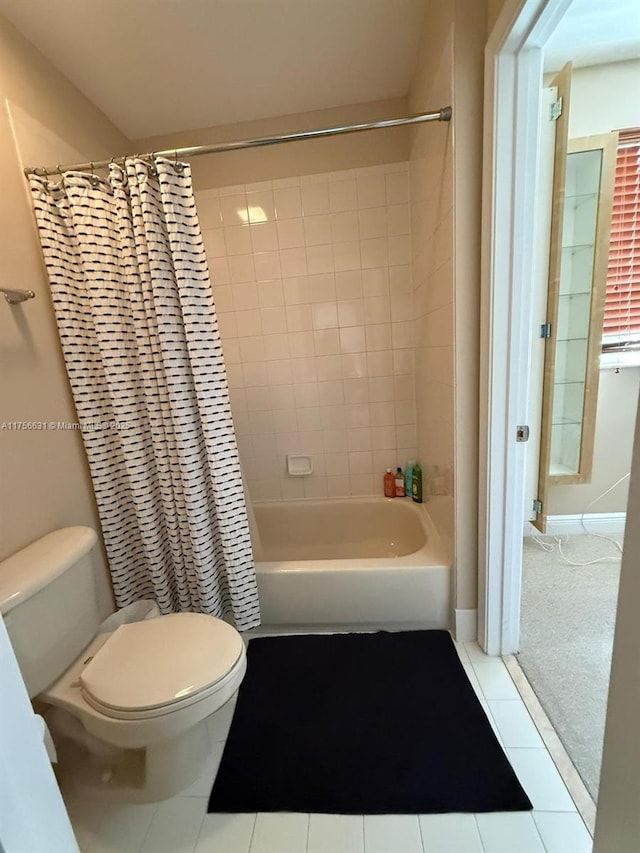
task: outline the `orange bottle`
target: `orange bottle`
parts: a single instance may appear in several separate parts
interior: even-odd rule
[[[391,498],[396,496],[395,476],[392,472],[391,468],[387,468],[384,477],[384,497]]]

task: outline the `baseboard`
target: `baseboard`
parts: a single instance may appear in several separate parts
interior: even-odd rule
[[[455,609],[454,613],[455,623],[455,639],[459,642],[469,642],[477,640],[477,609]]]
[[[579,514],[571,515],[553,515],[547,517],[547,526],[546,535],[558,535],[581,534],[592,532],[600,534],[624,534],[626,512],[616,513],[590,513],[583,516]],[[537,532],[528,521],[524,523],[524,536],[530,536]]]

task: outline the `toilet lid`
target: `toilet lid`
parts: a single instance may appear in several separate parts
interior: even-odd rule
[[[203,614],[183,613],[163,616],[120,626],[109,638],[83,670],[80,676],[82,690],[99,704],[109,708],[125,711],[148,709],[170,704],[184,699],[208,688],[227,675],[242,655],[244,642],[235,629],[220,619]]]

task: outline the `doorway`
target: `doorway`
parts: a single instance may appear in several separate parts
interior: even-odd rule
[[[546,337],[531,335],[532,374],[543,376],[543,383],[531,383],[530,413],[532,433],[541,435],[540,454],[530,442],[526,486],[523,555],[519,663],[592,797],[597,801],[636,406],[640,381],[640,363],[635,345],[634,273],[637,152],[628,129],[636,124],[638,109],[626,93],[640,85],[640,63],[601,52],[598,64],[581,64],[590,61],[573,42],[578,27],[565,17],[544,50],[544,91],[551,91],[551,109],[544,101],[540,119],[540,140],[553,136],[556,165],[545,169],[548,146],[540,145],[539,206],[545,204],[549,172],[554,176],[551,226],[540,238],[552,251],[541,251],[549,275],[532,276],[533,287],[541,290],[542,314],[531,319]]]
[[[570,15],[580,14],[581,0],[550,2],[506,3],[487,46],[484,222],[491,223],[483,240],[484,321],[483,326],[483,399],[485,407],[480,421],[488,425],[482,437],[484,453],[481,481],[485,504],[480,509],[481,558],[479,620],[479,641],[490,654],[515,654],[521,646],[520,622],[522,595],[523,523],[530,519],[531,504],[524,499],[530,492],[527,473],[527,446],[515,440],[520,426],[532,423],[535,408],[530,377],[535,366],[535,351],[532,340],[536,301],[530,271],[536,269],[540,178],[541,174],[539,121],[544,102],[543,76],[547,49]],[[628,433],[629,459],[637,393],[632,394]],[[493,244],[489,231],[501,236]],[[603,399],[607,398],[608,381],[604,382]],[[624,127],[627,122],[619,122],[611,127]]]
[[[537,264],[539,221],[539,120],[543,102],[544,49],[568,9],[583,0],[514,0],[507,2],[489,40],[486,53],[485,145],[483,213],[483,296],[481,388],[481,492],[480,523],[481,545],[479,638],[489,654],[514,654],[519,644],[520,576],[523,523],[531,517],[524,498],[527,487],[527,444],[517,441],[518,427],[532,422],[531,382],[533,321],[535,296],[530,270]]]

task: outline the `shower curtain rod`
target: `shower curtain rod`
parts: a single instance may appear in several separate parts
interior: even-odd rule
[[[452,108],[448,106],[433,112],[412,114],[405,116],[356,124],[331,127],[272,136],[206,145],[187,147],[119,157],[114,157],[107,160],[68,165],[59,165],[55,167],[31,167],[23,169],[26,175],[35,174],[39,176],[47,176],[72,171],[84,171],[107,167],[112,163],[123,163],[127,156],[150,157],[189,157],[265,146],[308,139],[325,137],[342,134],[434,121],[450,121],[452,116]]]

